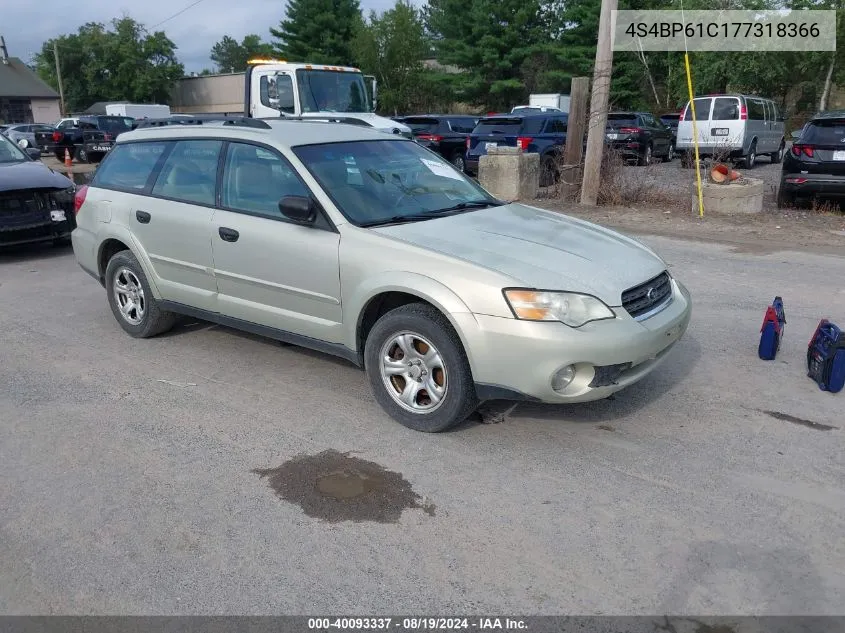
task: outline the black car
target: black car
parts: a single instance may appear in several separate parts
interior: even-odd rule
[[[448,160],[461,171],[465,171],[465,163],[466,141],[478,122],[479,117],[466,115],[415,115],[402,117],[396,119],[409,127],[417,143],[434,151]]]
[[[835,198],[845,197],[845,111],[827,111],[815,115],[802,129],[789,151],[784,154],[778,198],[778,207],[789,207],[802,200],[820,196]]]
[[[0,247],[36,242],[52,241],[59,243],[67,240],[75,225],[74,205],[75,187],[71,180],[50,169],[39,160],[40,152],[37,148],[29,148],[25,151],[0,134]]]
[[[63,161],[66,149],[72,158],[82,162],[99,163],[112,148],[117,137],[122,133],[132,130],[134,121],[132,117],[104,115],[79,116],[75,125],[47,132],[36,132],[35,139],[37,144],[44,152],[54,154],[57,160]]]
[[[681,113],[666,113],[659,117],[661,122],[672,131],[673,139],[676,147],[677,144],[677,135],[678,125],[681,117]]]
[[[652,114],[645,112],[613,112],[608,114],[607,120],[606,135],[608,145],[619,152],[625,157],[636,161],[641,165],[648,165],[652,163],[654,157],[659,157],[667,161],[673,160],[675,146],[672,131]]]

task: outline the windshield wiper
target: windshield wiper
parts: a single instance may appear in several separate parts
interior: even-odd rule
[[[498,200],[479,200],[462,202],[452,206],[440,209],[430,210],[418,213],[392,216],[388,218],[384,218],[370,221],[359,224],[362,227],[366,227],[381,226],[391,224],[396,224],[426,220],[452,213],[474,209],[501,206],[506,203]]]

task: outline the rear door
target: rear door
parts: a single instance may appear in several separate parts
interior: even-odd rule
[[[763,154],[771,151],[770,147],[770,132],[768,124],[766,104],[764,100],[759,98],[749,97],[746,100],[747,107],[746,136],[747,141],[746,148],[750,147],[750,143],[756,140],[757,146],[757,154]]]
[[[213,215],[218,158],[222,142],[211,140],[182,140],[174,142],[159,141],[119,144],[98,170],[94,184],[107,183],[113,189],[105,199],[114,217],[129,227],[138,247],[135,251],[146,259],[145,265],[164,299],[210,311],[215,311],[216,290],[211,253],[211,219]]]
[[[802,132],[799,144],[795,144],[791,151],[801,159],[801,170],[815,174],[828,174],[840,176],[845,176],[845,117],[841,118],[821,119],[809,122]]]
[[[694,146],[693,135],[693,109],[690,105],[694,106],[694,111],[698,136],[698,145],[710,144],[710,126],[709,122],[713,99],[709,97],[703,97],[694,99],[693,104],[688,103],[684,110],[683,117],[678,126],[677,137],[678,145],[686,149],[690,149]]]
[[[744,147],[747,121],[741,120],[741,101],[738,97],[730,96],[714,97],[710,120],[705,129],[707,142],[717,148],[723,148],[727,151],[732,148],[734,149]]]

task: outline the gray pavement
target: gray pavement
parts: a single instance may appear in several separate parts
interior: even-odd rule
[[[805,347],[819,318],[826,316],[845,324],[845,258],[793,252],[736,252],[725,246],[648,237],[694,294],[694,318],[687,336],[658,372],[606,402],[568,406],[519,405],[498,424],[471,423],[441,436],[415,433],[390,420],[372,400],[364,374],[338,360],[206,324],[190,325],[154,340],[134,340],[122,332],[107,307],[104,290],[77,267],[69,249],[29,249],[0,257],[0,614],[394,614],[512,613],[517,614],[845,614],[845,464],[843,448],[845,394],[822,393],[804,374]],[[393,509],[377,521],[326,520],[272,490],[281,478],[302,476],[298,489],[338,485],[315,481],[314,459],[338,460],[337,451],[385,468],[405,511]],[[767,363],[755,357],[764,308],[776,293],[783,295],[789,322],[779,360]],[[288,460],[301,455],[311,466],[297,471]]]

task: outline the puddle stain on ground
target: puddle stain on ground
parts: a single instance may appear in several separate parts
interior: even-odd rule
[[[419,496],[400,473],[390,471],[378,464],[332,450],[327,450],[315,455],[304,455],[295,457],[275,468],[269,469],[253,469],[253,473],[267,479],[270,486],[279,498],[300,506],[306,515],[332,523],[347,521],[359,522],[370,521],[385,523],[397,523],[405,509],[421,509],[430,516],[435,516],[435,506]]]
[[[825,431],[836,430],[839,428],[837,427],[816,422],[797,417],[779,412],[773,411],[761,410],[761,412],[775,419],[788,422],[817,430]]]

